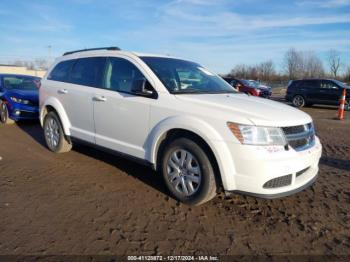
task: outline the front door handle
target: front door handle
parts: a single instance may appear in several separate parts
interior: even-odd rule
[[[103,102],[107,101],[107,98],[103,96],[94,96],[93,99],[94,101]]]
[[[68,92],[68,90],[66,89],[65,89],[58,90],[58,93],[61,94],[67,94]]]

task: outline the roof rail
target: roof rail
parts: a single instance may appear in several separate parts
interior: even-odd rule
[[[79,52],[91,51],[98,50],[115,50],[117,51],[122,50],[118,47],[102,47],[100,48],[94,48],[84,49],[72,51],[66,52],[63,54],[63,56],[68,55]]]

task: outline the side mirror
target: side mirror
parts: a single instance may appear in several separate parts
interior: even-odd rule
[[[155,98],[157,97],[157,93],[154,90],[151,84],[145,79],[137,79],[139,80],[134,80],[132,86],[132,90],[131,90],[133,94],[148,97]]]

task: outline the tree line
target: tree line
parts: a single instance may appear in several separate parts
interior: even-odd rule
[[[17,66],[21,66],[25,67],[30,70],[47,70],[50,64],[49,61],[43,58],[39,58],[32,61],[17,60],[13,62],[13,65]]]
[[[301,51],[291,47],[284,55],[282,63],[282,70],[277,71],[274,62],[270,60],[255,65],[239,64],[234,67],[227,76],[245,79],[252,79],[267,82],[285,81],[298,79],[311,78],[334,78],[346,82],[350,82],[350,66],[346,67],[342,61],[340,52],[332,49],[327,52],[327,66],[325,67],[321,59],[312,51]]]

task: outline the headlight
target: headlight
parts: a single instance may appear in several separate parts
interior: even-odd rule
[[[266,127],[246,125],[236,124],[228,121],[227,125],[231,131],[235,136],[242,144],[255,145],[283,145],[283,146],[287,144],[284,134],[281,128],[273,127]]]
[[[24,104],[29,104],[29,100],[22,99],[14,97],[10,97],[11,100],[17,103]]]

